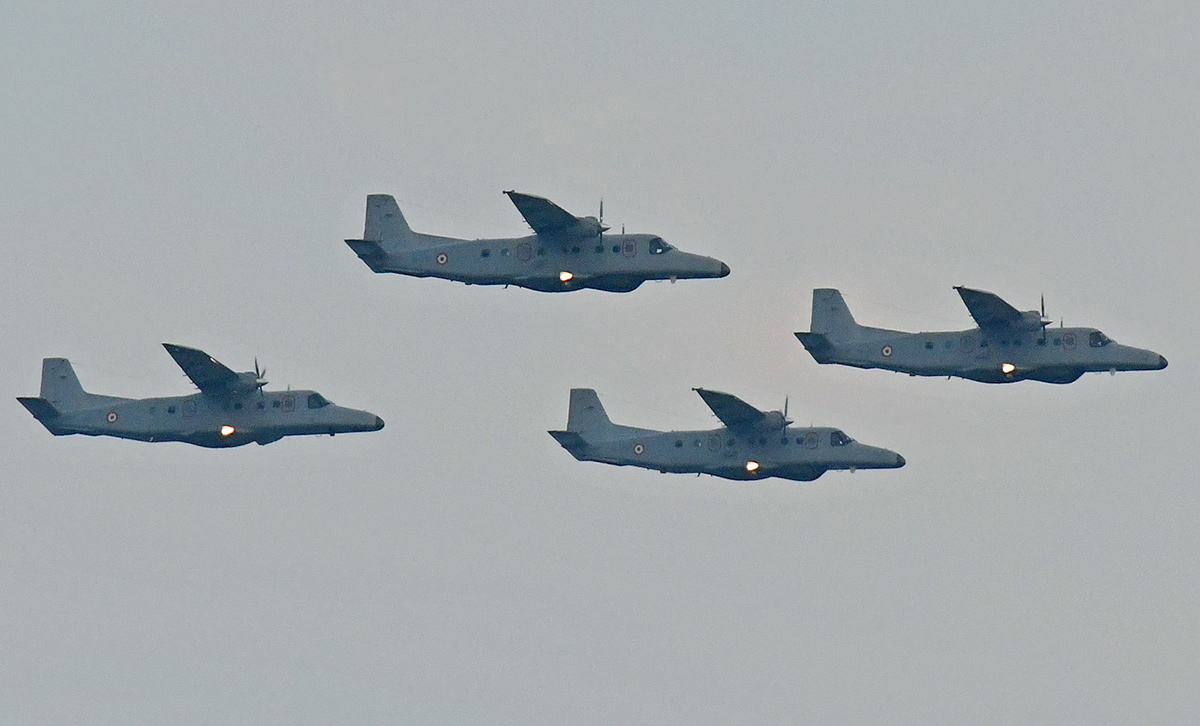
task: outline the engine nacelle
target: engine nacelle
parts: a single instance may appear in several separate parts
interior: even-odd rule
[[[604,231],[610,228],[602,225],[596,217],[589,216],[587,217],[577,218],[577,225],[574,230],[575,235],[582,237],[592,237],[600,235]]]
[[[1031,331],[1040,331],[1052,322],[1044,317],[1040,312],[1036,311],[1027,311],[1021,313],[1021,319],[1017,326],[1020,330]]]

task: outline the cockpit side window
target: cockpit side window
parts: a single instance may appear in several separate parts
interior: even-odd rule
[[[672,249],[672,247],[659,237],[653,237],[648,244],[648,249],[650,254],[662,254]]]
[[[1099,331],[1094,331],[1089,336],[1089,346],[1095,348],[1102,347],[1112,342],[1106,335]]]
[[[831,445],[836,447],[840,446],[844,446],[852,442],[852,439],[839,430],[831,431],[830,440]]]
[[[307,397],[307,407],[310,409],[318,409],[330,405],[330,402],[318,393],[314,392]]]

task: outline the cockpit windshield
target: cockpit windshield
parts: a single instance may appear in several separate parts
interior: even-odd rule
[[[318,393],[314,392],[307,397],[307,407],[310,409],[318,409],[330,405],[330,402]]]
[[[833,430],[830,435],[830,441],[831,445],[836,447],[840,446],[844,446],[854,441],[840,430]]]
[[[648,244],[649,253],[657,255],[670,251],[673,248],[660,237],[653,237]]]
[[[1113,341],[1100,331],[1094,331],[1089,336],[1089,346],[1095,348],[1106,346]]]

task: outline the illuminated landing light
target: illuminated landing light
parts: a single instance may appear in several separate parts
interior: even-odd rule
[[[229,425],[225,425],[221,427],[220,432],[222,436],[229,436],[235,432],[235,428]]]
[[[574,275],[567,271],[562,271],[559,275],[560,281],[565,283],[573,279]]]
[[[1001,366],[1002,373],[1007,374],[1012,374],[1015,370],[1015,366],[1010,363],[1003,363]]]
[[[754,472],[758,470],[760,466],[758,462],[754,461],[748,461],[745,465],[746,470],[749,472]]]

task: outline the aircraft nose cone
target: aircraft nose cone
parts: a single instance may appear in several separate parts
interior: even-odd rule
[[[1160,355],[1158,357],[1158,369],[1163,369],[1167,367],[1168,363],[1167,359],[1164,356]]]
[[[382,418],[376,415],[374,425],[374,430],[379,430],[383,428],[385,424]]]
[[[896,454],[896,460],[895,467],[898,468],[905,466],[906,461],[902,455]]]
[[[720,265],[718,277],[724,278],[730,274],[730,269],[728,265],[722,262]]]

